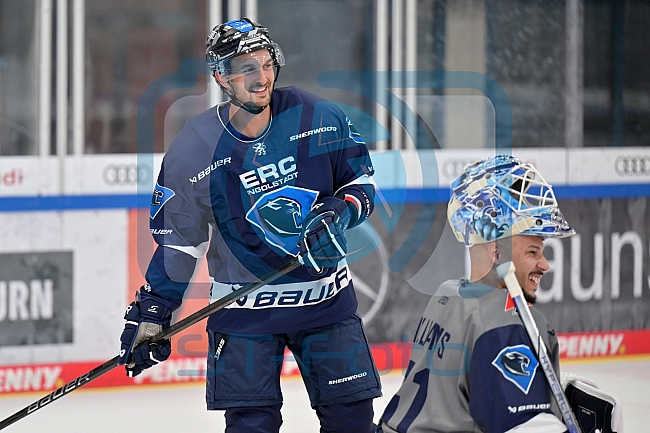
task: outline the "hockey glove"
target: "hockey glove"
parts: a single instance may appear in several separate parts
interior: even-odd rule
[[[317,275],[324,273],[326,269],[336,267],[339,261],[343,259],[347,251],[347,242],[343,232],[348,226],[351,216],[347,205],[344,200],[334,197],[326,197],[319,201],[308,214],[303,221],[301,234],[299,238],[299,259],[301,264],[305,265],[312,274]]]
[[[150,343],[148,339],[170,326],[172,311],[168,302],[152,293],[149,285],[144,285],[136,295],[136,300],[127,307],[124,318],[126,321],[125,326],[120,338],[121,342],[121,349],[117,365],[124,365],[128,376],[135,377],[144,370],[167,359],[171,353],[171,343],[168,339]]]
[[[566,395],[567,400],[575,415],[582,432],[623,433],[623,408],[619,400],[614,396],[599,389],[595,382],[587,378],[573,374],[561,372],[561,383]]]

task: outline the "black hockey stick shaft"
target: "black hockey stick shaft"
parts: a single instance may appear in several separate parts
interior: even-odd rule
[[[541,338],[540,334],[523,294],[523,291],[515,275],[515,265],[511,262],[507,262],[497,266],[497,273],[504,279],[508,291],[514,302],[523,325],[531,341],[534,351],[538,358],[543,371],[555,399],[561,412],[569,433],[581,433],[579,426],[565,394],[558,379],[547,351],[544,343]]]
[[[168,328],[155,335],[148,342],[154,342],[169,338],[197,323],[234,302],[295,269],[300,266],[298,258],[294,258],[283,265],[265,275],[261,278],[247,284],[177,322]],[[118,355],[70,382],[8,417],[0,422],[0,430],[7,427],[55,401],[118,367]]]

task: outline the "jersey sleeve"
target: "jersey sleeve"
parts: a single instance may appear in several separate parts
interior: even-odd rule
[[[374,209],[374,200],[375,190],[372,178],[374,170],[367,146],[362,137],[356,129],[350,119],[339,110],[339,116],[341,120],[341,139],[337,151],[332,154],[332,163],[335,169],[334,178],[334,196],[346,200],[352,216],[349,227],[357,226],[367,219]]]
[[[160,173],[152,195],[150,210],[150,230],[157,246],[145,276],[154,292],[175,299],[181,299],[195,270],[197,259],[204,255],[208,247],[210,226],[209,221],[209,183],[197,181],[197,176],[204,174],[199,165],[192,162],[198,160],[211,161],[211,155],[201,155],[201,151],[195,151],[190,147],[190,143],[200,143],[200,139],[190,126],[186,126],[175,139],[163,160]],[[181,145],[185,145],[185,152],[178,151]],[[187,155],[193,157],[188,160]]]
[[[560,433],[566,431],[566,427],[553,413],[551,409],[552,395],[541,367],[530,347],[529,340],[524,328],[519,325],[510,325],[489,330],[477,339],[472,355],[469,379],[470,399],[469,403],[471,416],[487,433],[496,432],[508,432],[516,428],[518,432],[531,432]]]

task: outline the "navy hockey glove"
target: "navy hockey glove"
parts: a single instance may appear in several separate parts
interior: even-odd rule
[[[343,232],[348,226],[351,216],[347,204],[344,200],[334,197],[326,197],[319,201],[308,214],[303,221],[301,234],[299,238],[299,257],[300,263],[306,266],[310,272],[316,275],[324,273],[325,269],[336,267],[339,261],[344,258],[347,251],[347,242]]]
[[[120,338],[121,348],[117,365],[124,365],[128,376],[135,377],[144,370],[167,359],[171,353],[171,343],[168,339],[159,341],[155,343],[148,343],[148,339],[170,326],[172,311],[168,302],[152,293],[150,285],[144,285],[136,295],[136,300],[127,307],[124,318],[126,321],[125,326]]]

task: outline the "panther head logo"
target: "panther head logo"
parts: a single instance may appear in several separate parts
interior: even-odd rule
[[[299,202],[293,199],[286,197],[276,197],[268,200],[258,208],[259,215],[262,222],[267,230],[280,237],[289,237],[299,235],[302,229],[302,219],[301,206]]]
[[[534,380],[539,362],[530,347],[520,343],[520,345],[510,346],[504,348],[500,351],[492,362],[493,366],[498,369],[506,380],[512,383],[525,394],[528,394]]]
[[[531,372],[527,369],[530,365],[530,358],[516,351],[511,351],[513,352],[508,352],[502,355],[501,362],[505,369],[511,373],[515,375],[522,376],[530,376]]]
[[[299,249],[298,244],[304,221],[303,209],[308,211],[315,203],[318,193],[314,191],[285,184],[282,188],[263,194],[246,213],[246,219],[260,231],[265,241],[274,248],[281,250],[285,254],[297,256]]]

